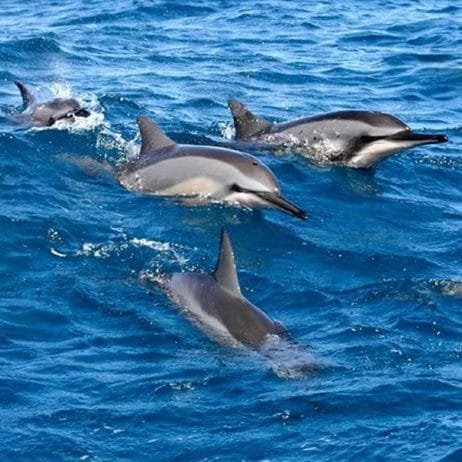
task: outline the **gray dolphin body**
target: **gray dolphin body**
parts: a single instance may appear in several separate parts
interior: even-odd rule
[[[163,289],[168,295],[208,336],[222,344],[233,346],[243,346],[257,348],[264,346],[266,340],[271,336],[277,336],[281,338],[287,338],[287,333],[280,323],[274,321],[261,310],[255,306],[242,295],[239,284],[232,247],[227,233],[223,227],[221,234],[220,252],[215,270],[212,274],[192,273],[174,273],[166,276],[161,285]]]
[[[394,116],[384,113],[368,111],[342,111],[324,114],[283,123],[273,123],[252,113],[240,101],[230,100],[228,104],[233,117],[236,134],[236,139],[250,141],[280,149],[298,152],[320,164],[329,165],[336,164],[354,168],[367,168],[374,167],[382,160],[397,152],[420,145],[447,142],[447,137],[442,134],[425,134],[415,133],[405,124]]]
[[[37,127],[53,126],[58,120],[65,120],[72,123],[76,117],[88,117],[91,113],[86,109],[81,107],[79,102],[72,98],[56,98],[48,102],[37,103],[35,98],[26,86],[20,82],[16,81],[14,82],[20,91],[23,100],[23,104],[25,112],[16,117],[16,119],[25,122],[29,125]]]
[[[283,198],[277,181],[271,171],[253,156],[233,150],[215,147],[176,144],[159,127],[146,117],[139,117],[138,122],[142,140],[141,152],[138,157],[120,166],[116,173],[120,183],[129,190],[145,194],[164,196],[181,196],[187,198],[189,203],[197,203],[215,201],[241,205],[252,208],[257,207],[267,207],[274,208],[303,219],[307,218],[306,212]]]

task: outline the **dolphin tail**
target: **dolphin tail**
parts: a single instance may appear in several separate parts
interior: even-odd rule
[[[237,139],[247,139],[258,134],[268,131],[273,126],[271,122],[261,117],[254,114],[242,103],[236,100],[228,100],[228,106],[231,112],[234,122]]]
[[[22,96],[24,109],[26,109],[35,103],[35,98],[30,91],[25,85],[18,81],[14,81],[15,84],[18,88]]]

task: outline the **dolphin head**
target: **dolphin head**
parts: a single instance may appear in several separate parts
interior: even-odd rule
[[[225,192],[223,199],[229,202],[237,203],[251,208],[258,207],[273,208],[302,219],[308,218],[306,212],[283,197],[279,184],[275,177],[269,168],[251,155],[240,153],[241,159],[235,163],[237,168],[237,174],[228,179],[227,188],[227,193]]]
[[[348,111],[341,114],[337,122],[339,126],[336,133],[345,132],[344,139],[346,156],[340,156],[338,160],[351,167],[360,168],[369,168],[373,167],[386,158],[405,149],[425,144],[442,143],[447,141],[447,136],[440,134],[423,134],[414,132],[404,123],[392,115],[378,112],[364,111]]]
[[[36,106],[33,111],[33,119],[39,121],[45,125],[52,126],[58,121],[63,120],[70,122],[74,122],[77,117],[88,117],[91,113],[86,109],[81,107],[79,102],[72,98],[63,99],[61,98],[57,98],[47,102],[43,103]]]
[[[25,85],[18,81],[14,81],[22,96],[24,109],[29,111],[28,116],[32,125],[41,126],[51,126],[59,120],[66,120],[70,122],[74,122],[76,117],[88,117],[91,113],[86,109],[81,107],[79,102],[72,98],[56,98],[50,101],[41,103],[37,103],[35,97]]]

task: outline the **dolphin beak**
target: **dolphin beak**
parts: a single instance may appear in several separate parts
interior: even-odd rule
[[[448,137],[443,134],[431,134],[415,133],[411,131],[405,131],[397,133],[396,135],[388,137],[388,139],[399,141],[403,141],[414,142],[417,144],[431,144],[444,143],[448,141]]]
[[[303,210],[294,204],[293,204],[280,195],[275,193],[269,192],[253,191],[251,192],[260,198],[265,202],[268,203],[270,207],[280,210],[285,213],[296,216],[298,218],[303,219],[307,219],[308,217],[307,213]]]
[[[80,109],[74,113],[75,116],[84,117],[89,117],[91,113],[87,109],[83,108]]]

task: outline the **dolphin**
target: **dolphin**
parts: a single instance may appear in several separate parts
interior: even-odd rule
[[[40,127],[53,126],[58,120],[65,120],[73,123],[76,117],[88,117],[91,113],[86,109],[81,107],[79,102],[72,98],[56,98],[50,101],[38,103],[35,98],[27,87],[19,81],[14,82],[21,94],[23,101],[24,112],[16,118],[20,120],[25,121],[31,126]]]
[[[445,134],[431,134],[415,133],[405,124],[394,116],[379,112],[356,110],[333,112],[281,123],[273,123],[253,113],[239,101],[231,99],[228,103],[233,118],[237,140],[249,141],[281,150],[288,150],[301,153],[320,165],[341,165],[354,168],[370,168],[375,166],[382,160],[400,151],[420,145],[448,142]]]
[[[156,124],[146,117],[141,117],[137,120],[142,142],[139,156],[119,166],[115,172],[119,181],[126,189],[144,194],[163,196],[182,196],[191,204],[214,201],[242,205],[249,208],[260,207],[274,208],[302,219],[306,219],[307,215],[302,209],[286,200],[281,194],[281,190],[275,177],[268,167],[252,156],[238,151],[219,147],[177,144],[166,135]]]
[[[288,339],[288,333],[280,323],[275,321],[245,298],[241,292],[231,243],[226,230],[222,227],[219,257],[213,274],[197,273],[176,273],[165,275],[160,283],[161,288],[181,309],[188,317],[212,339],[224,345],[238,347],[247,347],[259,349],[275,336],[281,339]]]

